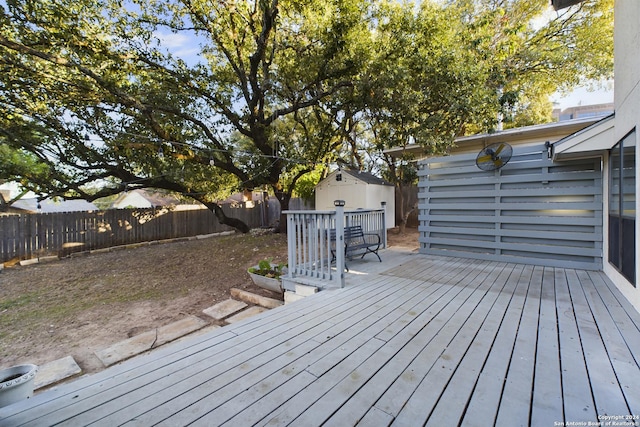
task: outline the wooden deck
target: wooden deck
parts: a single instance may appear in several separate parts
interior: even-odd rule
[[[90,376],[68,383],[0,411],[0,425],[83,425],[247,426],[251,425],[342,426],[420,425],[449,426],[556,426],[563,422],[606,422],[610,416],[640,416],[640,316],[600,272],[424,256],[384,250],[382,264],[373,259],[362,263],[352,263],[346,289],[326,291],[213,332],[162,348]]]

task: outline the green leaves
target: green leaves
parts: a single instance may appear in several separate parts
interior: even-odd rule
[[[610,0],[586,2],[546,21],[537,20],[546,8],[546,0],[514,0],[490,2],[472,0],[424,1],[416,5],[388,0],[245,0],[7,0],[0,11],[0,86],[1,144],[11,150],[4,163],[23,165],[10,175],[31,183],[43,194],[61,194],[92,198],[138,186],[156,186],[211,201],[237,189],[270,186],[285,203],[298,186],[305,195],[311,185],[305,174],[318,178],[332,162],[376,168],[375,150],[415,141],[441,153],[457,134],[493,128],[499,111],[517,123],[543,119],[545,95],[583,78],[606,75],[610,67]],[[100,187],[101,191],[86,192],[87,186]]]
[[[494,92],[493,99],[494,118],[499,113],[512,122],[504,125],[511,126],[537,123],[550,120],[551,107],[547,98],[556,91],[568,89],[585,80],[606,78],[610,77],[613,70],[613,0],[597,1],[587,0],[579,5],[555,14],[550,13],[547,0],[511,0],[497,3],[472,0],[452,0],[453,8],[463,17],[468,30],[465,40],[470,52],[476,57],[471,59],[485,75],[484,85]],[[494,124],[489,121],[482,124],[479,130],[491,130]]]

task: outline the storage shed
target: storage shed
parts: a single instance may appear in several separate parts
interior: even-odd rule
[[[395,186],[369,173],[344,169],[340,169],[331,173],[316,185],[315,204],[317,210],[334,210],[334,200],[345,200],[345,210],[368,209],[381,209],[382,202],[386,202],[386,228],[393,228],[395,224]]]

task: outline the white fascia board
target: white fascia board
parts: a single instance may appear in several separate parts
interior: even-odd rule
[[[597,123],[558,141],[554,145],[553,156],[554,160],[562,160],[570,158],[600,155],[604,151],[610,149],[616,143],[614,131],[615,123],[615,116],[610,116]]]

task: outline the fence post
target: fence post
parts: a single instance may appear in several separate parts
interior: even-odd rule
[[[345,270],[344,235],[344,212],[345,200],[335,200],[334,202],[336,219],[335,221],[336,225],[336,278],[340,288],[344,288],[345,278],[344,272]]]

